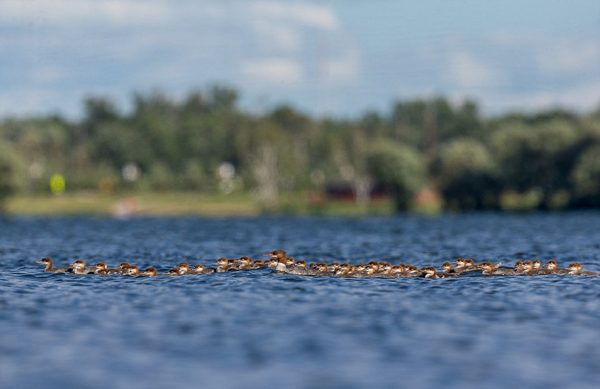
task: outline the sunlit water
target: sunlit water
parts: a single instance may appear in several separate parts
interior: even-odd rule
[[[150,388],[195,387],[236,388],[285,388],[440,387],[471,388],[503,387],[528,388],[600,387],[600,277],[550,276],[526,277],[467,277],[455,279],[350,279],[278,275],[266,270],[197,276],[138,278],[122,276],[86,276],[47,274],[34,261],[50,255],[60,267],[81,258],[91,263],[105,261],[113,267],[124,260],[164,271],[181,261],[210,263],[220,256],[234,258],[244,255],[255,257],[281,247],[298,260],[366,262],[373,259],[433,266],[459,256],[508,264],[527,259],[557,260],[561,266],[580,260],[585,270],[600,271],[600,213],[579,213],[519,215],[475,214],[431,219],[414,217],[364,219],[276,218],[240,219],[140,219],[125,221],[86,218],[10,219],[0,220],[0,388]]]

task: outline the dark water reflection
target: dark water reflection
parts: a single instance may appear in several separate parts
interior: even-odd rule
[[[439,264],[457,255],[510,264],[519,259],[556,259],[560,265],[579,260],[587,270],[600,271],[600,213],[584,213],[519,215],[477,214],[428,219],[414,217],[358,220],[305,218],[215,219],[144,219],[125,221],[80,218],[10,219],[0,221],[0,388],[99,388],[228,387],[298,388],[427,387],[485,388],[510,386],[535,388],[600,387],[600,277],[472,277],[438,280],[410,279],[349,279],[272,275],[268,270],[199,276],[154,278],[106,277],[44,274],[34,262],[43,256],[53,257],[58,265],[81,259],[113,265],[126,261],[165,270],[181,261],[209,263],[220,256],[258,255],[282,247],[299,260],[364,262],[377,259],[421,265]]]

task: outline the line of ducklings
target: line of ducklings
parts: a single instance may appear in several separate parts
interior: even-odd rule
[[[335,262],[331,264],[323,263],[314,263],[308,264],[304,260],[297,261],[292,257],[287,257],[285,250],[276,250],[269,254],[264,254],[271,258],[264,261],[260,259],[253,260],[245,255],[238,260],[221,257],[214,263],[217,267],[206,267],[202,264],[198,264],[191,267],[187,262],[183,262],[164,273],[158,273],[155,267],[150,267],[140,272],[137,266],[124,262],[116,268],[109,268],[104,261],[90,267],[86,266],[85,261],[81,260],[76,261],[68,267],[54,267],[51,258],[44,258],[37,262],[45,265],[45,272],[102,275],[117,274],[152,277],[157,276],[169,276],[203,274],[271,268],[277,273],[313,276],[332,276],[354,278],[378,277],[389,278],[404,278],[408,277],[439,278],[457,277],[473,272],[478,272],[485,276],[548,275],[552,274],[598,276],[598,273],[583,271],[580,262],[575,262],[564,268],[559,268],[556,261],[550,260],[543,266],[540,260],[528,261],[517,261],[513,267],[501,267],[500,263],[485,262],[477,264],[471,259],[459,258],[452,263],[446,262],[440,267],[441,271],[437,271],[433,266],[418,267],[408,264],[393,265],[386,262],[372,261],[366,264],[361,263],[354,265]]]

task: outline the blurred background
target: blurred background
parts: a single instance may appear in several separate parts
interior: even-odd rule
[[[148,214],[251,215],[270,212],[354,214],[388,214],[406,210],[435,213],[445,210],[501,209],[506,210],[560,209],[600,207],[600,3],[596,1],[508,0],[501,2],[419,0],[402,2],[379,0],[266,1],[60,0],[32,1],[0,0],[0,208],[8,213],[94,213],[115,215]]]

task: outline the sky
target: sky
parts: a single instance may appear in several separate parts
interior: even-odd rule
[[[240,103],[248,111],[262,113],[280,104],[290,104],[314,116],[357,117],[370,110],[388,113],[394,101],[443,95],[458,103],[468,98],[477,101],[484,114],[495,115],[513,111],[530,111],[558,107],[587,112],[600,107],[600,0],[514,0],[492,1],[468,0],[329,0],[310,1],[278,0],[0,0],[0,117],[59,114],[75,119],[81,116],[85,97],[102,96],[112,99],[123,112],[130,108],[133,93],[160,91],[176,99],[216,84],[232,86],[240,93]]]

